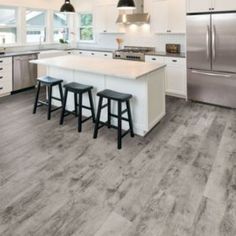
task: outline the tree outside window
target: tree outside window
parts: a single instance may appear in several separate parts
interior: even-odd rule
[[[93,23],[93,15],[90,13],[83,13],[79,14],[79,16],[80,21],[79,24],[80,25],[79,32],[79,37],[80,41],[92,41],[94,40]]]

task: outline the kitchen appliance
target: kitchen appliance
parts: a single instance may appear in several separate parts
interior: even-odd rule
[[[123,12],[124,13],[119,14],[118,18],[117,19],[116,23],[121,24],[149,24],[150,22],[150,14],[144,12],[144,0],[135,0],[135,9],[132,14],[127,14]]]
[[[189,14],[187,17],[187,55],[188,99],[207,103],[229,107],[236,108],[236,30],[236,13],[214,13],[210,14]]]
[[[17,56],[13,57],[13,91],[17,91],[23,89],[35,86],[36,85],[37,73],[37,65],[35,64],[30,63],[29,61],[37,59],[37,54],[28,54],[30,55],[25,55]]]
[[[145,55],[146,53],[155,52],[155,48],[151,47],[140,47],[128,46],[124,46],[124,49],[114,51],[113,54],[113,59],[133,60],[136,61],[145,61]]]
[[[166,44],[166,52],[169,53],[179,54],[180,53],[181,45],[179,44]]]

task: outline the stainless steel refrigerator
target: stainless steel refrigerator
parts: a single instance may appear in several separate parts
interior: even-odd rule
[[[187,55],[188,99],[207,103],[236,108],[236,13],[214,13],[210,14],[205,14],[187,15]]]

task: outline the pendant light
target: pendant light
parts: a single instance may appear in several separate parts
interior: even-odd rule
[[[119,0],[117,7],[117,8],[122,10],[122,9],[124,10],[128,9],[126,10],[130,9],[134,9],[136,8],[135,5],[134,0]]]
[[[60,10],[60,12],[74,13],[75,11],[74,7],[73,6],[70,2],[70,0],[65,0],[65,2],[62,6]]]

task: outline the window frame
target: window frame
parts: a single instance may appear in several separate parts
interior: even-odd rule
[[[3,29],[10,29],[15,28],[15,42],[13,43],[3,43],[5,44],[0,43],[0,47],[14,46],[18,44],[19,38],[20,38],[18,32],[19,25],[18,21],[19,13],[19,8],[15,6],[1,5],[0,4],[0,8],[3,9],[10,9],[15,10],[15,17],[16,23],[11,25],[10,24],[8,25],[0,25],[0,28]]]
[[[63,27],[55,27],[54,24],[54,14],[59,13],[65,14],[67,18],[67,27],[64,27],[64,29],[66,29],[68,32],[68,44],[70,43],[71,37],[70,32],[71,34],[71,23],[70,25],[71,19],[70,20],[71,16],[68,14],[58,11],[54,11],[56,10],[52,11],[52,43],[59,43],[60,45],[60,42],[56,41],[54,38],[54,32],[55,30],[59,30],[63,28]]]
[[[96,42],[95,35],[94,18],[94,13],[91,11],[85,11],[83,12],[78,12],[77,15],[77,24],[78,24],[76,28],[77,28],[78,33],[77,36],[78,42],[83,43],[92,44]],[[81,37],[80,32],[81,28],[92,28],[93,35],[93,39],[91,40],[82,40]],[[89,27],[87,27],[81,26],[81,15],[85,15],[88,14],[92,15],[92,25]]]
[[[39,11],[44,12],[45,16],[43,17],[45,17],[44,28],[44,35],[45,33],[44,41],[41,41],[40,44],[46,44],[48,43],[47,38],[48,40],[48,32],[49,34],[48,30],[49,26],[48,21],[48,14],[49,14],[47,10],[46,9],[34,8],[29,7],[29,8],[27,7],[26,9],[25,7],[24,16],[25,31],[24,33],[25,37],[24,35],[25,42],[23,42],[27,45],[32,45],[40,43],[38,42],[40,41],[36,42],[27,42],[27,35],[28,29],[29,31],[31,30],[33,31],[37,29],[40,29],[40,27],[38,28],[39,27],[30,26],[32,27],[30,30],[27,25],[26,14],[28,10],[33,11]]]

